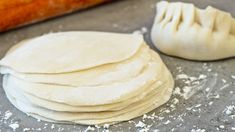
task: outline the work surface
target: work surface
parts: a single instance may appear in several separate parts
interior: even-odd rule
[[[168,103],[143,116],[130,121],[121,123],[111,126],[107,125],[99,127],[90,126],[57,124],[40,121],[26,115],[13,107],[7,99],[2,88],[0,88],[0,132],[23,131],[43,131],[47,132],[51,131],[58,132],[56,131],[74,132],[88,130],[93,131],[101,131],[105,130],[110,131],[154,131],[167,132],[171,131],[188,132],[235,131],[235,67],[235,58],[211,62],[195,62],[167,56],[160,53],[163,60],[172,73],[175,79],[175,87],[173,95]],[[49,32],[86,30],[105,31],[129,33],[136,31],[144,33],[145,39],[151,47],[157,51],[152,45],[150,38],[150,31],[155,13],[155,5],[158,0],[123,0],[112,3],[96,7],[91,9],[78,12],[65,16],[4,33],[0,35],[0,57],[2,57],[11,46],[22,40],[44,34]],[[187,1],[192,1],[201,8],[211,5],[220,9],[231,12],[235,17],[235,0],[184,0]]]

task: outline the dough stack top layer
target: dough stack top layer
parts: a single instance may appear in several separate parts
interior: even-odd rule
[[[94,124],[113,123],[132,119],[150,111],[165,103],[170,98],[174,82],[170,73],[156,52],[152,51],[146,44],[143,39],[142,35],[95,32],[64,32],[46,35],[23,41],[11,48],[6,55],[0,62],[1,66],[0,72],[4,74],[3,81],[3,87],[8,98],[15,107],[24,112],[36,118],[53,122],[60,122],[85,124],[89,125]]]
[[[63,73],[67,72],[78,71],[90,68],[101,65],[118,62],[129,58],[137,52],[141,45],[144,41],[142,35],[122,34],[113,33],[93,32],[87,32],[65,32],[50,34],[35,38],[23,41],[14,47],[13,48],[14,52],[10,53],[1,60],[1,65],[9,67],[19,72],[24,73]]]

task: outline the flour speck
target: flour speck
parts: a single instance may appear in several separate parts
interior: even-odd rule
[[[5,120],[8,120],[12,115],[13,114],[9,111],[6,111],[4,117]]]
[[[18,127],[19,129],[19,124],[16,122],[9,125],[9,128],[10,126],[13,130],[14,132]]]

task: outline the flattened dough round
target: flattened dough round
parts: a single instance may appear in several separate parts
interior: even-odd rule
[[[53,101],[67,104],[72,105],[76,105],[80,106],[87,105],[100,105],[114,103],[119,102],[139,94],[139,93],[145,89],[159,77],[161,77],[161,76],[157,74],[163,72],[161,71],[158,63],[152,62],[154,63],[149,63],[149,66],[142,73],[135,77],[129,80],[122,82],[98,86],[88,86],[74,87],[55,85],[45,84],[33,83],[24,81],[13,76],[9,76],[7,80],[7,84],[13,87],[17,87],[22,90],[31,94],[38,97]]]
[[[151,58],[151,56],[149,52],[149,47],[145,46],[147,45],[142,45],[138,52],[133,56],[127,60],[122,61],[117,64],[116,63],[103,65],[102,66],[94,67],[95,68],[80,71],[67,73],[49,74],[30,74],[20,73],[6,67],[1,67],[0,72],[3,74],[10,74],[23,80],[38,83],[54,84],[72,86],[90,86],[108,84],[113,83],[119,81],[126,80],[132,77],[136,76],[144,69]]]
[[[142,35],[112,33],[84,31],[85,32],[63,32],[44,35],[40,37],[33,38],[21,43],[25,43],[17,47],[14,52],[7,54],[0,62],[1,65],[11,68],[18,72],[25,73],[63,73],[82,70],[105,64],[113,63],[125,60],[135,54],[144,42]]]

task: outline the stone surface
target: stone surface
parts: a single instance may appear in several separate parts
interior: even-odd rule
[[[235,88],[235,62],[234,58],[211,62],[195,62],[167,56],[160,53],[163,60],[171,71],[174,77],[176,82],[174,94],[168,103],[143,116],[128,122],[121,123],[111,126],[107,124],[103,126],[90,126],[58,124],[39,121],[33,118],[29,117],[12,106],[7,99],[2,88],[0,88],[0,132],[8,132],[15,131],[19,132],[26,131],[50,131],[54,132],[61,131],[67,132],[88,131],[153,131],[165,131],[196,132],[235,131]],[[130,33],[134,31],[144,33],[145,38],[149,45],[157,51],[152,45],[149,32],[152,24],[155,13],[155,4],[158,0],[123,0],[119,1],[78,12],[65,16],[53,19],[14,30],[0,34],[0,57],[2,57],[10,47],[21,40],[37,36],[51,32],[75,30],[88,30],[105,31]],[[185,0],[183,1],[192,2],[202,8],[211,5],[220,9],[231,12],[235,17],[235,4],[234,0]]]

